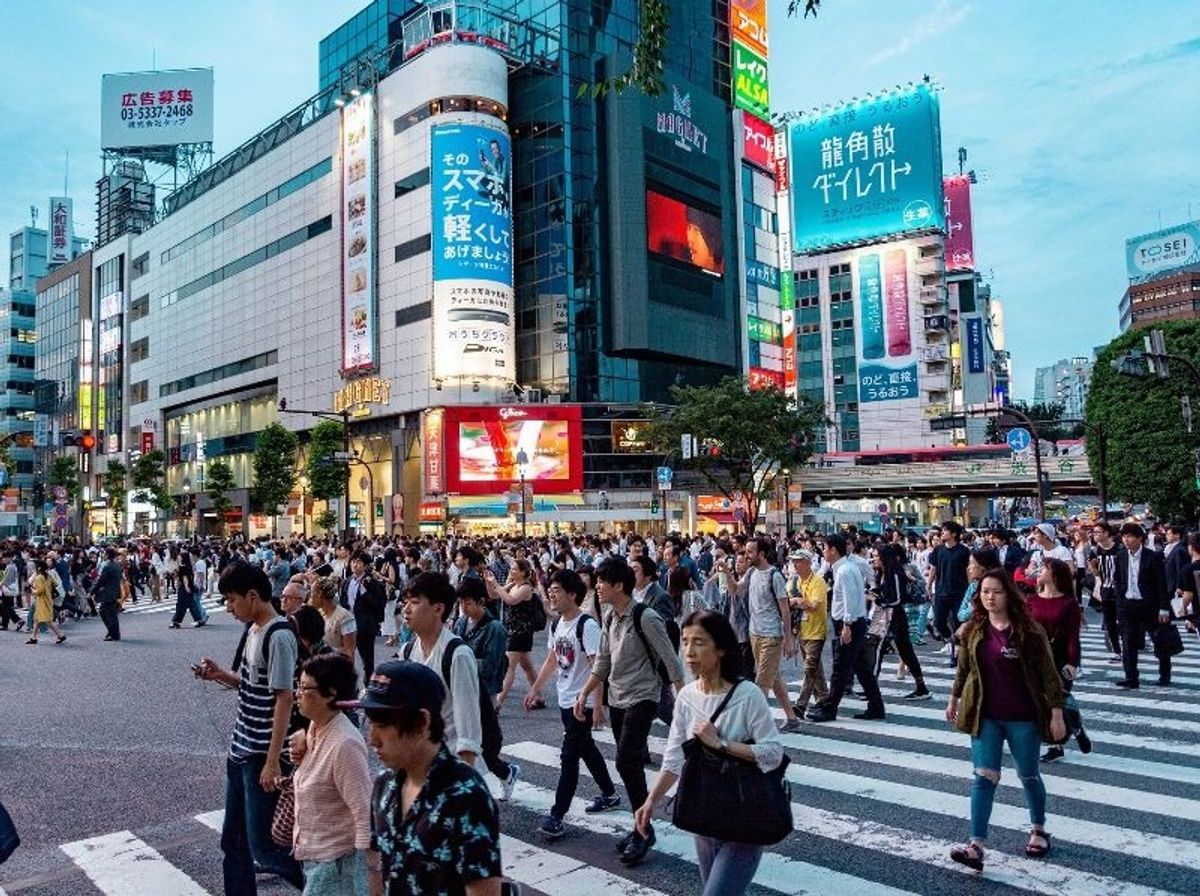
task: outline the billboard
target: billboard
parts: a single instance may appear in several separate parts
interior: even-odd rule
[[[935,92],[923,82],[906,89],[839,106],[793,120],[788,127],[792,193],[792,226],[796,252],[811,253],[908,232],[942,229],[945,224],[938,104]]]
[[[514,379],[516,374],[511,193],[511,144],[507,130],[476,124],[435,125],[431,132],[433,288],[433,379]]]
[[[732,56],[731,65],[734,106],[764,118],[769,115],[769,93],[767,59],[765,55],[758,53],[735,37],[731,46]]]
[[[715,276],[721,276],[724,271],[722,228],[719,217],[652,190],[646,190],[647,247],[650,251],[696,267]]]
[[[1142,283],[1177,269],[1200,263],[1200,221],[1194,221],[1136,237],[1127,241],[1126,252],[1128,277],[1131,284]]]
[[[213,69],[198,68],[103,75],[101,91],[101,144],[103,149],[126,149],[165,146],[193,143],[211,143],[213,139]]]
[[[448,492],[454,494],[500,494],[508,491],[522,478],[517,459],[520,452],[526,454],[525,479],[539,493],[561,493],[581,491],[583,484],[582,435],[581,411],[579,405],[519,405],[501,406],[448,407],[444,409],[445,433],[445,467]]]
[[[764,58],[768,56],[767,17],[767,0],[732,0],[729,4],[731,36],[752,49]]]
[[[965,319],[966,329],[966,345],[967,367],[969,373],[976,374],[984,373],[985,367],[985,360],[983,326],[983,321],[981,317],[973,316]]]
[[[52,267],[70,262],[72,255],[73,225],[73,203],[69,197],[51,197],[49,201],[49,227],[47,264]]]
[[[771,125],[751,113],[743,111],[742,116],[743,122],[744,156],[747,161],[769,172],[773,171],[774,155],[774,131]]]
[[[913,343],[914,302],[910,293],[910,272],[914,269],[909,247],[906,243],[875,250],[864,250],[855,258],[852,270],[854,278],[856,315],[858,319],[857,361],[860,404],[919,397],[917,366]]]
[[[428,409],[422,417],[422,440],[424,488],[425,493],[434,495],[444,493],[446,489],[444,446],[444,411],[440,409]]]
[[[968,175],[958,175],[944,178],[944,201],[947,238],[945,242],[945,253],[947,271],[971,270],[975,267],[970,197],[971,180]]]
[[[374,160],[374,94],[364,93],[342,107],[341,135],[342,233],[341,255],[342,269],[342,352],[341,371],[344,377],[376,367],[376,331],[377,323],[374,268],[375,248],[374,244],[376,203]]]

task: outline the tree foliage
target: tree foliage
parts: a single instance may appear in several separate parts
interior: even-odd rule
[[[345,483],[345,470],[343,465],[334,461],[332,455],[343,450],[344,442],[343,425],[339,422],[325,419],[313,428],[310,439],[307,472],[310,482],[310,492],[315,498],[326,500],[339,497],[344,493]]]
[[[104,491],[109,496],[109,505],[117,522],[118,531],[124,531],[123,524],[129,490],[128,485],[128,470],[124,464],[114,460],[109,460],[103,482]]]
[[[232,508],[233,504],[227,494],[236,487],[236,482],[232,468],[227,462],[221,459],[209,462],[205,471],[205,488],[213,508],[217,513],[222,534],[225,530],[226,511]]]
[[[1169,379],[1121,375],[1110,364],[1122,352],[1142,348],[1143,332],[1128,332],[1117,337],[1100,351],[1093,373],[1085,412],[1089,424],[1104,431],[1107,445],[1106,469],[1110,499],[1136,503],[1146,502],[1159,517],[1196,521],[1200,500],[1195,484],[1194,449],[1200,444],[1197,435],[1186,432],[1179,397],[1188,394],[1193,408],[1200,408],[1200,385],[1183,364],[1172,365]],[[1162,322],[1167,353],[1200,362],[1200,321]],[[1099,467],[1098,438],[1089,438],[1087,447],[1091,469],[1098,476]]]
[[[133,466],[131,478],[133,486],[136,490],[135,499],[143,503],[148,503],[163,512],[171,511],[175,506],[175,501],[168,492],[166,484],[166,456],[162,450],[156,449],[140,455]]]
[[[298,440],[295,434],[278,423],[271,423],[260,432],[256,441],[253,463],[254,469],[254,493],[259,504],[270,514],[275,514],[278,506],[286,501],[295,486],[296,478],[295,464]]]
[[[1016,401],[1012,406],[1021,411],[1034,423],[1040,441],[1056,443],[1063,440],[1082,438],[1084,434],[1084,425],[1079,423],[1063,423],[1064,406],[1059,402],[1043,403],[1035,403]],[[1010,415],[1001,415],[1001,417],[989,419],[986,431],[986,438],[989,443],[1002,444],[1006,441],[1008,431],[1015,427],[1025,426],[1024,422]]]
[[[53,459],[49,475],[48,484],[52,487],[61,486],[67,490],[68,503],[75,503],[80,493],[80,482],[78,461],[75,456],[60,455]]]
[[[323,530],[329,533],[334,533],[339,521],[337,512],[331,508],[327,508],[315,516],[314,523]]]
[[[780,389],[748,389],[745,377],[726,377],[713,386],[673,386],[671,392],[675,407],[649,406],[644,410],[651,422],[647,438],[664,454],[680,447],[682,435],[689,434],[708,449],[689,461],[680,461],[681,468],[693,470],[714,489],[729,498],[739,491],[749,498],[748,524],[752,529],[757,519],[759,503],[774,492],[776,478],[783,468],[801,465],[811,456],[819,428],[828,424],[822,407],[802,399],[795,405]]]

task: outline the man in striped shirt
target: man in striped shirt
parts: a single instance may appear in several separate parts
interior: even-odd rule
[[[303,876],[300,864],[272,841],[270,832],[278,798],[277,782],[281,775],[281,758],[292,708],[298,649],[296,638],[286,618],[277,614],[271,602],[272,587],[263,569],[245,562],[230,563],[217,583],[229,613],[247,626],[233,662],[236,671],[226,670],[207,656],[194,668],[198,677],[219,682],[238,691],[236,719],[228,756],[224,824],[221,836],[225,896],[256,896],[256,870],[276,874],[302,889]]]

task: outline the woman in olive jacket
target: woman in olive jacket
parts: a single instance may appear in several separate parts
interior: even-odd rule
[[[1055,743],[1066,737],[1063,713],[1065,698],[1046,634],[1030,617],[1021,596],[1009,574],[1000,568],[985,572],[973,602],[973,616],[965,626],[953,690],[946,709],[946,719],[971,737],[972,761],[975,772],[971,792],[971,832],[968,844],[951,849],[951,859],[979,871],[983,866],[983,848],[1000,773],[1003,742],[1007,740],[1026,797],[1032,828],[1026,852],[1031,857],[1043,857],[1050,851],[1050,838],[1044,828],[1046,793],[1038,766],[1041,742]]]

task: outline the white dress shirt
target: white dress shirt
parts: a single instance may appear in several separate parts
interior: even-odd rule
[[[1142,551],[1146,549],[1143,547],[1136,552],[1129,552],[1128,572],[1127,589],[1125,599],[1130,600],[1142,600],[1138,582],[1140,570],[1140,559]]]

